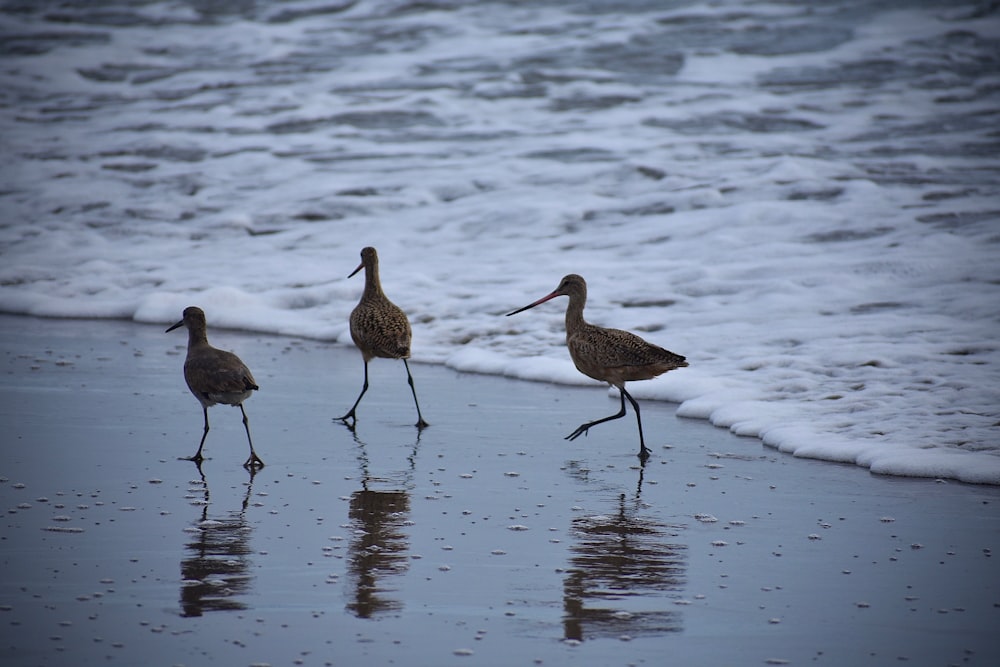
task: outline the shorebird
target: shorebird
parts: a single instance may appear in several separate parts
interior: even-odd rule
[[[250,435],[248,418],[242,403],[259,389],[249,369],[235,354],[212,347],[208,342],[206,318],[202,309],[192,306],[183,310],[183,319],[167,329],[166,333],[185,325],[189,331],[187,355],[184,365],[184,376],[189,389],[203,407],[204,419],[204,430],[199,447],[195,455],[186,459],[199,463],[203,460],[202,451],[209,429],[208,408],[219,403],[240,407],[250,447],[250,455],[243,466],[252,469],[265,466],[255,452]]]
[[[406,370],[408,383],[411,389],[418,415],[417,428],[429,426],[422,417],[412,376],[406,360],[410,357],[411,329],[406,314],[388,299],[382,289],[379,278],[377,251],[372,247],[364,247],[361,252],[361,263],[348,277],[352,277],[364,267],[365,273],[365,288],[358,304],[353,310],[350,317],[350,330],[353,341],[362,353],[364,364],[364,381],[362,390],[351,409],[339,419],[353,428],[356,423],[356,409],[369,386],[368,377],[368,362],[375,357],[403,360]],[[350,418],[353,422],[348,424]]]
[[[622,408],[616,414],[581,425],[565,438],[571,441],[598,424],[623,417],[626,413],[625,399],[630,402],[636,414],[640,441],[639,459],[644,463],[649,456],[649,451],[644,442],[639,405],[625,389],[626,381],[651,379],[673,369],[689,366],[684,357],[652,344],[632,333],[617,329],[599,327],[585,321],[583,314],[587,293],[586,282],[580,275],[571,274],[564,277],[555,291],[528,305],[507,314],[509,316],[537,306],[558,296],[569,296],[565,319],[566,339],[570,355],[577,369],[583,374],[619,388]]]

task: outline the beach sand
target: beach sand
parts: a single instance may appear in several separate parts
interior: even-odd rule
[[[572,443],[562,439],[579,424],[617,411],[618,400],[601,387],[567,387],[455,372],[445,367],[411,364],[428,428],[419,433],[402,362],[376,359],[354,433],[333,419],[348,410],[361,387],[360,353],[345,345],[215,330],[208,313],[212,344],[236,352],[252,370],[261,389],[246,404],[256,449],[267,465],[253,476],[241,467],[248,449],[238,409],[214,406],[203,466],[177,459],[195,453],[202,430],[201,409],[182,381],[185,332],[119,321],[48,320],[2,316],[0,523],[0,662],[5,665],[665,665],[997,665],[1000,657],[1000,488],[872,475],[863,468],[794,458],[700,421],[678,419],[671,404],[641,401],[651,460],[639,468],[634,416],[601,425]]]

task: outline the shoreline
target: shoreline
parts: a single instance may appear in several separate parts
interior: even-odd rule
[[[950,447],[919,448],[911,446],[862,440],[839,440],[833,435],[825,442],[809,442],[817,435],[794,425],[779,425],[748,433],[731,417],[716,420],[713,409],[705,407],[703,398],[690,401],[662,397],[663,390],[658,388],[667,376],[672,386],[684,384],[684,378],[670,374],[648,381],[631,383],[630,392],[638,401],[675,406],[676,418],[700,422],[744,438],[755,440],[767,448],[798,458],[859,467],[877,476],[946,481],[973,485],[1000,486],[1000,459],[978,450],[968,451]],[[457,362],[456,355],[444,360],[409,359],[412,364],[441,367],[458,373],[543,384],[558,387],[602,389],[617,402],[617,390],[580,374],[572,365],[567,352],[563,371],[560,378],[540,378],[534,373],[520,373],[508,367],[520,360],[503,360],[489,370],[480,370],[481,364]],[[336,338],[251,330],[240,328],[213,327],[210,322],[210,330],[218,331],[220,335],[242,336],[307,342],[357,352],[352,342],[341,342]],[[77,322],[109,322],[140,326],[169,326],[170,322],[147,322],[128,317],[86,318],[0,312],[1,317]],[[968,457],[975,457],[974,465],[967,467]],[[630,408],[624,419],[634,418]],[[666,392],[675,395],[679,390],[672,388]]]

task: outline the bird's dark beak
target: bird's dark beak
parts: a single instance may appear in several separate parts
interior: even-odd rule
[[[349,274],[348,278],[352,277],[356,274],[364,267],[364,263],[362,262],[353,272]]]
[[[562,293],[557,290],[546,296],[532,303],[514,311],[507,313],[507,317],[524,311],[530,309],[543,303],[551,299],[562,295]]]
[[[183,319],[182,319],[167,329],[166,330],[165,332],[170,332],[178,328],[184,324],[184,323]]]

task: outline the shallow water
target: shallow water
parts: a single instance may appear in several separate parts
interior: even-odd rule
[[[203,466],[176,459],[194,453],[201,433],[201,410],[182,382],[184,332],[123,322],[45,320],[1,316],[0,426],[2,431],[0,563],[0,657],[6,665],[160,664],[400,664],[404,665],[661,664],[664,654],[688,665],[769,664],[994,664],[1000,655],[994,632],[1000,618],[998,488],[875,476],[859,468],[798,459],[695,420],[678,419],[667,405],[643,400],[644,427],[654,456],[640,469],[633,417],[601,425],[570,444],[561,439],[580,422],[615,411],[604,391],[458,373],[438,365],[412,364],[424,414],[432,425],[420,434],[401,363],[376,360],[354,434],[331,418],[347,410],[361,386],[361,357],[351,347],[209,329],[214,345],[235,351],[249,364],[262,388],[246,403],[255,445],[267,465],[252,477],[241,466],[247,446],[238,410],[215,406]]]

